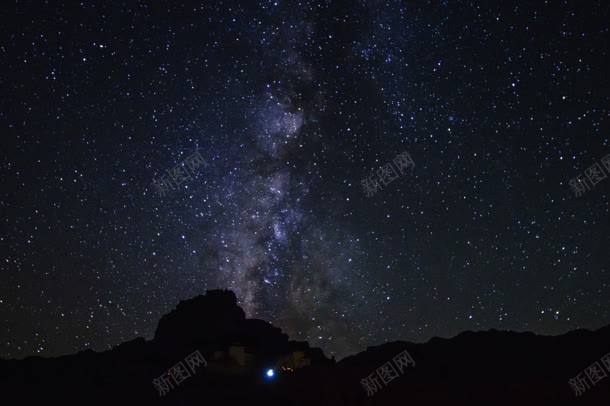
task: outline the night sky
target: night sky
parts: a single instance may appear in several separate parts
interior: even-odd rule
[[[158,319],[182,301],[216,288],[232,288],[249,317],[262,318],[279,327],[293,339],[306,340],[338,358],[393,340],[423,342],[435,336],[451,337],[465,330],[495,329],[560,334],[576,328],[598,328],[610,323],[610,174],[604,163],[610,153],[610,78],[608,61],[610,6],[607,1],[425,2],[271,0],[267,1],[151,2],[67,2],[63,6],[31,1],[1,4],[0,26],[0,357],[57,356],[91,348],[99,352],[136,337],[152,338]],[[382,167],[399,175],[385,184],[374,180]],[[400,170],[393,161],[405,151],[415,164]],[[607,178],[587,178],[586,171],[597,163]],[[206,162],[191,169],[186,162],[198,156]],[[569,182],[580,176],[587,188],[576,188]],[[364,179],[377,186],[374,194],[365,192]]]

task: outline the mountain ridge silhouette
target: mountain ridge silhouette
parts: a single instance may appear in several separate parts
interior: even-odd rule
[[[579,329],[557,336],[542,336],[527,332],[497,331],[464,331],[451,338],[431,338],[426,344],[396,341],[374,346],[336,362],[326,357],[321,349],[310,347],[306,341],[293,341],[277,327],[263,320],[246,318],[233,291],[211,290],[192,299],[180,301],[174,309],[161,317],[152,341],[139,337],[102,352],[87,350],[54,358],[30,357],[19,360],[0,360],[0,404],[11,404],[11,400],[25,404],[56,401],[64,405],[125,405],[150,403],[164,405],[217,404],[313,405],[324,404],[340,405],[431,404],[474,405],[505,404],[602,405],[610,403],[610,376],[601,380],[576,397],[568,381],[610,353],[610,325],[594,331]],[[171,372],[173,367],[197,351],[206,362],[190,373],[189,377],[161,396],[152,381]],[[384,385],[378,371],[383,365],[394,370],[397,374]],[[361,380],[372,376],[379,384],[373,393],[368,393]],[[406,352],[413,362],[403,369],[396,359]],[[269,368],[275,372],[273,377],[265,376]]]

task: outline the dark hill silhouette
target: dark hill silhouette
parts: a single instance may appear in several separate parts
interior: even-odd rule
[[[462,333],[450,339],[435,338],[424,344],[394,342],[374,347],[336,363],[326,358],[320,349],[310,348],[307,342],[290,341],[281,330],[262,320],[246,319],[232,291],[214,290],[190,300],[180,302],[176,309],[161,318],[153,340],[136,339],[100,353],[89,350],[73,355],[51,358],[30,357],[22,360],[0,360],[0,405],[26,405],[48,403],[62,405],[137,405],[153,404],[178,405],[452,405],[610,405],[610,375],[593,385],[577,398],[568,382],[610,352],[610,326],[594,331],[578,330],[559,336],[538,336],[533,334],[495,331]],[[163,374],[172,382],[167,371],[181,361],[191,369],[191,375],[160,397],[152,382]],[[377,378],[380,385],[372,396],[368,396],[360,381],[388,362],[396,372],[396,377],[385,385]],[[185,359],[196,350],[205,358],[204,364],[191,364]],[[414,363],[401,365],[394,359],[406,350]],[[275,376],[269,380],[263,373],[274,368]],[[176,370],[170,370],[171,376],[179,380]]]

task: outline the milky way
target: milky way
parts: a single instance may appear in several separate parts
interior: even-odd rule
[[[215,283],[220,287],[228,287],[236,292],[248,316],[265,318],[280,324],[293,336],[305,339],[311,337],[317,340],[356,343],[349,337],[337,337],[327,336],[328,323],[340,327],[350,321],[348,306],[353,306],[350,288],[364,284],[352,282],[349,274],[354,272],[349,255],[356,257],[359,248],[347,241],[355,239],[347,233],[333,233],[332,228],[317,221],[312,210],[305,212],[303,205],[309,194],[309,187],[322,175],[313,167],[302,176],[296,168],[305,143],[320,131],[317,116],[324,111],[324,98],[313,81],[313,68],[301,57],[293,53],[283,65],[285,71],[279,75],[285,79],[267,83],[255,98],[247,115],[252,124],[245,133],[244,142],[253,144],[248,155],[251,165],[244,168],[237,182],[224,186],[235,199],[230,217],[235,219],[233,227],[219,226],[219,232],[223,237],[223,248],[218,251],[217,261],[211,269],[218,269],[220,274]],[[340,316],[337,309],[343,306],[347,308]],[[309,100],[305,99],[304,92],[310,93]]]

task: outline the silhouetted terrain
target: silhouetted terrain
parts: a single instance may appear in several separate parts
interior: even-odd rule
[[[604,377],[577,398],[567,382],[604,357],[610,352],[610,326],[594,332],[580,330],[556,337],[539,336],[532,334],[494,331],[473,333],[465,332],[451,339],[433,339],[424,344],[398,342],[388,343],[336,362],[325,357],[320,349],[312,348],[305,342],[290,341],[279,329],[264,321],[246,318],[231,291],[208,291],[205,295],[179,303],[175,310],[161,318],[153,340],[136,339],[102,353],[89,350],[73,355],[49,359],[33,357],[22,360],[0,360],[0,405],[56,404],[61,405],[217,405],[240,404],[275,405],[610,405],[610,377]],[[377,376],[379,386],[370,397],[360,382],[389,361],[396,374],[385,386]],[[173,386],[161,397],[152,382],[164,373]],[[176,384],[174,366],[181,362],[190,369],[191,376]],[[395,360],[405,349],[415,364],[401,365]],[[206,359],[204,363],[186,360],[196,350]],[[274,376],[267,378],[265,371],[274,370]]]

